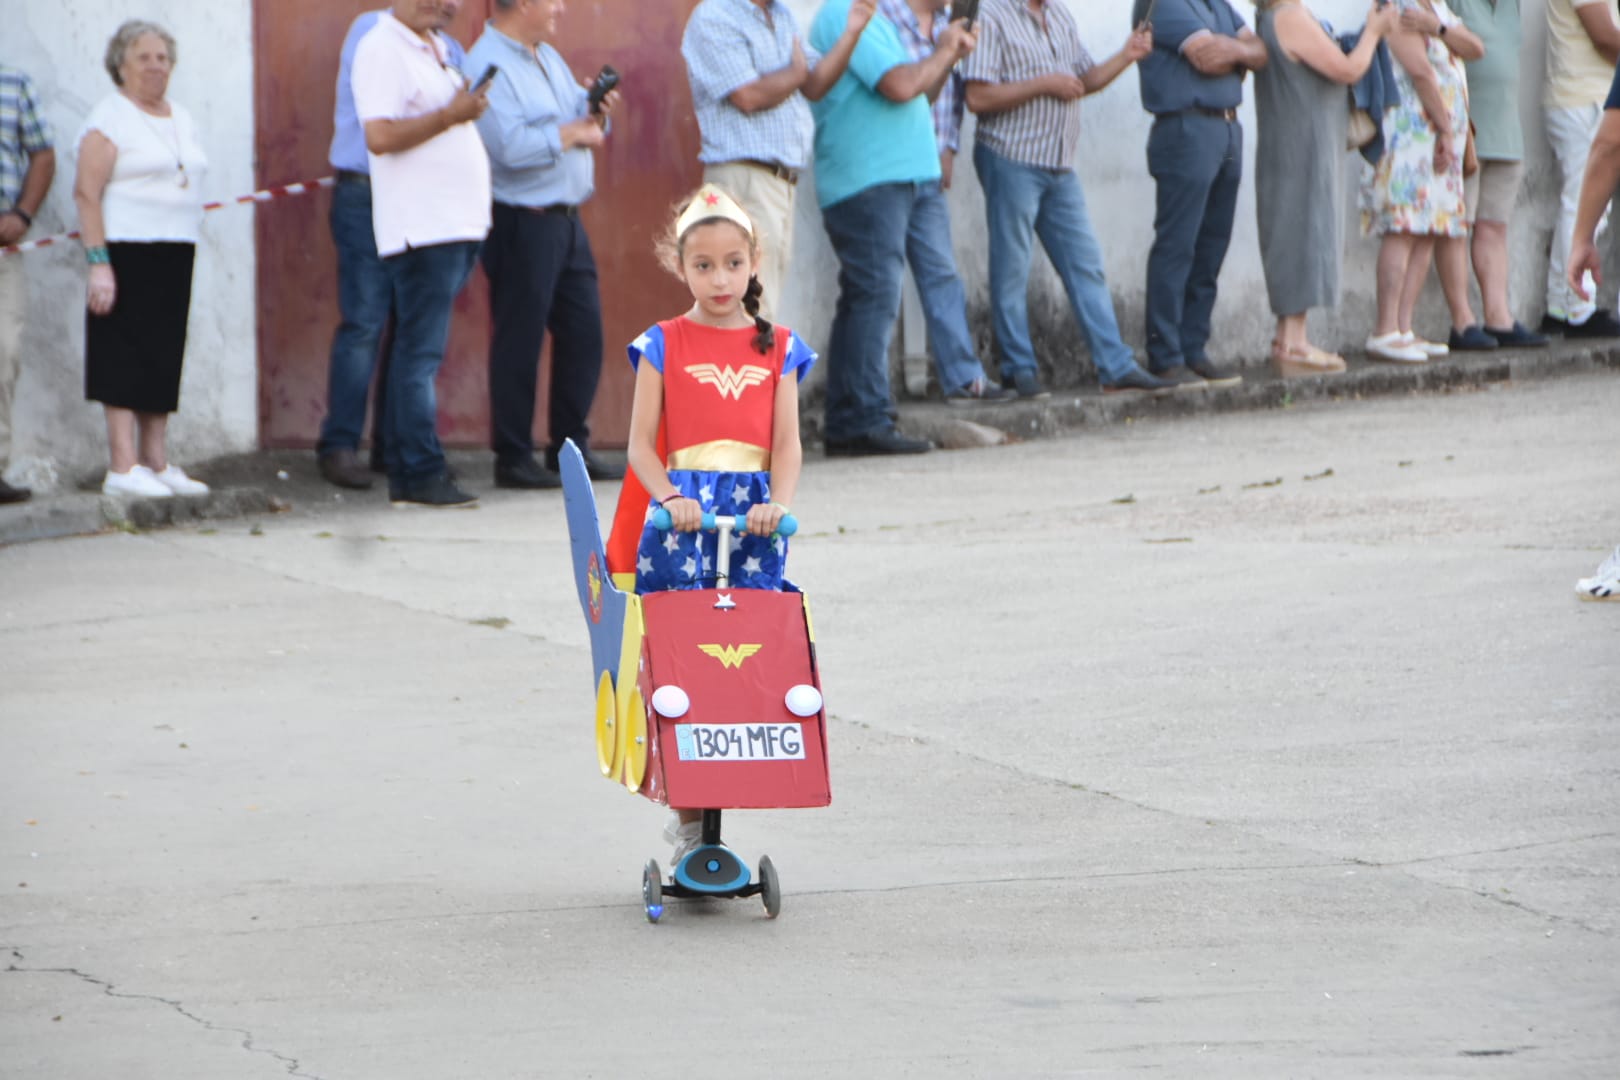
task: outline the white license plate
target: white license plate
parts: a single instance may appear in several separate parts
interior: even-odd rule
[[[802,724],[793,723],[739,724],[677,724],[674,728],[678,758],[683,761],[760,761],[803,760],[805,756]]]

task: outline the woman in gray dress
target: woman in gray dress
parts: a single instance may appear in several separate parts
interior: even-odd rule
[[[1396,5],[1373,3],[1364,30],[1354,50],[1347,55],[1301,0],[1258,0],[1257,32],[1267,46],[1271,61],[1254,76],[1258,132],[1255,173],[1261,254],[1271,307],[1278,320],[1271,360],[1283,377],[1342,373],[1345,369],[1343,358],[1309,344],[1306,314],[1311,307],[1335,306],[1338,302],[1345,213],[1344,167],[1349,109],[1347,87],[1357,82],[1371,66],[1378,43],[1398,25]]]

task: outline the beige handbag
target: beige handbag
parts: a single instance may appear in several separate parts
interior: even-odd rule
[[[1364,109],[1356,108],[1353,95],[1349,98],[1349,122],[1347,132],[1347,150],[1358,150],[1370,143],[1378,134],[1377,126],[1370,113]]]

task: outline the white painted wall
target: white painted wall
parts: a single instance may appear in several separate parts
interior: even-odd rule
[[[1094,224],[1107,258],[1109,280],[1125,339],[1141,352],[1146,261],[1153,234],[1154,186],[1145,162],[1150,119],[1140,104],[1137,74],[1132,69],[1084,106],[1083,134],[1077,163]],[[1543,133],[1539,103],[1544,67],[1544,0],[1523,0],[1522,109],[1527,142],[1526,181],[1510,234],[1513,303],[1516,313],[1532,326],[1541,314],[1547,252],[1556,211],[1557,172]],[[1218,360],[1263,364],[1275,323],[1266,298],[1258,245],[1252,178],[1255,127],[1251,87],[1246,87],[1243,110],[1247,160],[1234,237],[1220,281],[1212,352]],[[836,264],[816,210],[813,189],[801,190],[795,234],[794,275],[781,315],[814,345],[825,345],[837,294]],[[1350,181],[1345,215],[1349,223],[1342,305],[1335,311],[1311,313],[1313,339],[1328,346],[1359,348],[1373,318],[1376,240],[1361,236],[1354,194],[1363,167],[1359,155],[1346,154],[1345,165]],[[958,265],[967,287],[971,317],[986,361],[991,364],[988,324],[988,247],[982,194],[965,150],[950,198]],[[1037,349],[1059,386],[1091,382],[1090,364],[1059,283],[1044,255],[1038,255],[1031,288],[1031,323]],[[1058,0],[1068,5],[1092,54],[1100,58],[1119,48],[1129,28],[1129,0]],[[1313,12],[1343,30],[1362,24],[1369,0],[1310,0]],[[1450,325],[1436,280],[1432,280],[1419,313],[1419,330],[1443,338]],[[787,0],[806,30],[820,0]],[[1238,10],[1253,24],[1253,4],[1237,0]],[[971,146],[973,120],[970,113],[962,143]]]
[[[102,64],[107,42],[121,21],[138,17],[160,23],[177,39],[178,61],[169,96],[189,109],[197,121],[211,167],[202,188],[205,200],[228,198],[253,189],[253,80],[251,3],[199,0],[0,0],[0,61],[19,67],[33,77],[57,139],[57,176],[30,239],[78,228],[72,197],[78,131],[93,104],[115,89]],[[256,318],[253,212],[242,206],[207,214],[199,248],[180,408],[169,428],[173,459],[185,464],[257,446]],[[14,410],[13,479],[47,488],[74,483],[105,468],[106,444],[101,408],[83,398],[84,258],[77,243],[6,257],[26,259],[29,298],[22,367]]]

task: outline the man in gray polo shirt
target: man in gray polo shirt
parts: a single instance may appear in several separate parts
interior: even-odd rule
[[[801,172],[810,159],[814,125],[807,101],[819,101],[846,71],[853,50],[874,12],[877,0],[852,2],[842,33],[824,56],[806,44],[790,9],[780,0],[703,0],[691,15],[681,42],[702,142],[699,158],[705,164],[704,179],[733,195],[753,220],[763,256],[756,272],[762,286],[761,313],[771,319],[789,266],[795,189]]]

